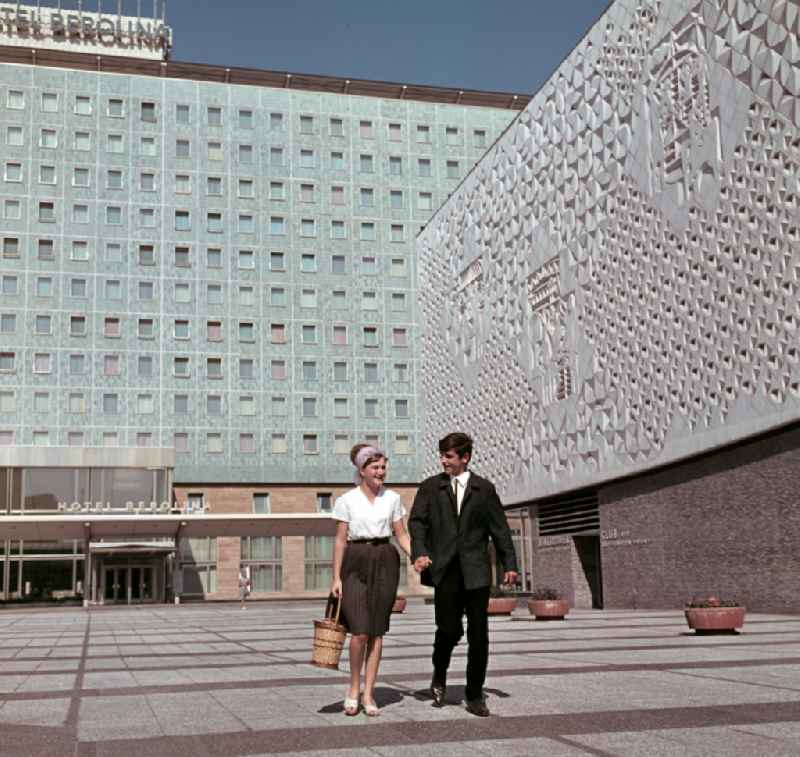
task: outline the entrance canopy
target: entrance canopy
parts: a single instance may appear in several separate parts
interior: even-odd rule
[[[301,514],[208,514],[186,515],[44,515],[0,516],[0,539],[49,541],[54,540],[85,539],[89,541],[108,540],[127,543],[157,537],[170,537],[176,539],[185,537],[260,536],[314,536],[335,535],[336,523],[329,514],[305,513]]]

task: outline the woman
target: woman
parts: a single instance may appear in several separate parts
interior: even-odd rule
[[[395,600],[399,577],[399,554],[389,540],[393,533],[401,549],[410,556],[410,541],[404,525],[405,510],[397,492],[383,488],[388,460],[384,451],[370,445],[358,444],[351,451],[351,460],[356,470],[356,486],[337,499],[332,516],[338,521],[334,555],[332,593],[341,598],[344,621],[351,634],[349,653],[351,680],[344,704],[345,714],[352,716],[359,713],[360,671],[365,662],[365,676],[362,702],[366,715],[375,716],[381,714],[373,696],[382,650],[382,637],[388,631],[392,606]]]

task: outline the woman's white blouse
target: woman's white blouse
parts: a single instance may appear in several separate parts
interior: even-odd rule
[[[392,533],[392,524],[404,517],[406,513],[398,493],[388,489],[381,489],[372,504],[360,488],[356,486],[338,498],[335,502],[332,515],[334,519],[348,523],[348,539],[368,539],[390,537]]]

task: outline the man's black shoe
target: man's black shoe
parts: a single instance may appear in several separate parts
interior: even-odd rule
[[[467,700],[465,704],[467,712],[478,717],[486,717],[490,716],[490,712],[484,700],[482,699],[478,699],[474,700]]]
[[[446,684],[444,680],[436,676],[434,676],[431,682],[430,688],[430,692],[436,706],[440,707],[444,706],[446,693]]]

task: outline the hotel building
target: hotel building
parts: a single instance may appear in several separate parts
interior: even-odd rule
[[[0,544],[0,599],[81,597],[88,602],[170,601],[174,597],[235,597],[240,567],[251,573],[255,597],[325,594],[330,582],[332,500],[351,484],[350,446],[360,440],[377,442],[390,453],[390,479],[409,506],[424,463],[436,452],[420,438],[418,276],[414,237],[526,103],[526,96],[173,62],[168,55],[173,32],[158,18],[141,18],[13,5],[0,16]]]

